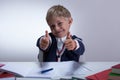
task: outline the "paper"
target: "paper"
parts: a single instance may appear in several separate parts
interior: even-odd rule
[[[65,62],[40,62],[42,63],[36,62],[11,62],[4,64],[6,65],[1,68],[7,70],[8,70],[18,74],[21,76],[26,77],[36,77],[40,78],[38,77],[42,78],[40,77],[51,78],[57,77],[68,76],[79,75],[83,75],[88,72],[89,72],[91,71],[83,66],[82,65],[82,64],[72,61],[67,61]],[[50,69],[48,68],[52,68],[54,69],[50,71],[42,74],[41,71],[46,69]]]
[[[15,77],[11,77],[13,78],[0,78],[0,80],[15,80]]]
[[[2,66],[0,70],[7,71],[7,72],[11,72],[18,76],[27,76],[27,75],[32,69],[33,68],[39,65],[36,64],[38,63],[32,62],[6,62],[4,66],[3,67]]]
[[[91,71],[87,69],[83,66],[82,65],[82,64],[72,61],[68,61],[64,62],[47,62],[41,63],[41,69],[36,67],[37,68],[32,69],[34,70],[30,72],[27,77],[31,77],[29,76],[36,77],[44,77],[42,76],[46,77],[50,78],[49,77],[53,78],[57,77],[58,79],[58,77],[69,76],[80,75],[78,76],[86,74],[88,72],[89,72]],[[40,71],[46,69],[50,69],[48,68],[53,68],[53,70],[43,74],[40,73]]]
[[[16,78],[16,80],[49,80],[51,79],[39,78]]]

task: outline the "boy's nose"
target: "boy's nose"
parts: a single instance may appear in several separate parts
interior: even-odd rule
[[[60,26],[59,28],[59,26],[55,26],[55,31],[59,31]]]

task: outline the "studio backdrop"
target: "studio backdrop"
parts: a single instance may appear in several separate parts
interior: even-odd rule
[[[74,34],[83,39],[83,42],[85,46],[85,52],[83,56],[82,55],[80,61],[119,61],[120,59],[120,9],[119,11],[120,5],[119,6],[120,0],[0,0],[0,61],[38,61],[37,56],[39,52],[39,50],[36,46],[37,39],[41,36],[45,34],[45,30],[47,30],[50,32],[49,26],[47,24],[45,19],[47,11],[51,6],[60,4],[64,6],[69,9],[72,15],[73,19],[73,23],[70,30],[72,35],[73,34]]]

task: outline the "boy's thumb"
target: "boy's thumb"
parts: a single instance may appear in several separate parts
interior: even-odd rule
[[[67,38],[67,39],[71,39],[70,31],[69,33],[68,31]]]
[[[45,37],[48,37],[49,35],[47,29],[45,32]]]

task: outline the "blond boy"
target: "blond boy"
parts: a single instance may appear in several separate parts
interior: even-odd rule
[[[45,31],[45,35],[41,37],[37,40],[37,47],[39,47],[39,48],[43,53],[43,60],[44,62],[63,61],[79,61],[79,56],[83,54],[85,50],[84,45],[82,42],[82,39],[81,39],[74,35],[71,35],[70,31],[69,30],[73,21],[73,20],[69,11],[64,6],[60,5],[55,5],[51,7],[48,11],[46,16],[46,20],[50,28],[51,32],[49,34],[48,31]],[[37,55],[40,56],[40,55],[41,54]]]

